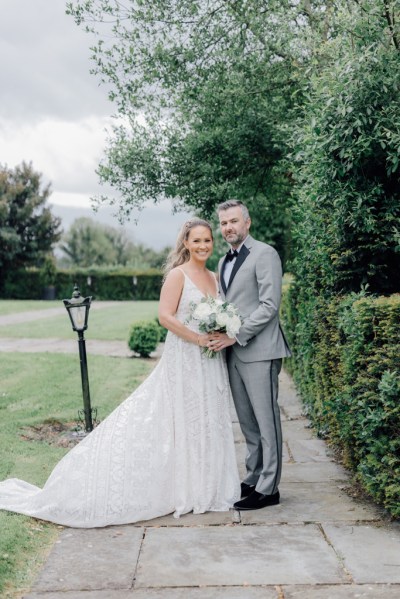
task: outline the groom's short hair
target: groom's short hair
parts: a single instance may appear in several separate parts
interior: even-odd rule
[[[228,208],[236,207],[240,207],[242,211],[243,216],[245,220],[249,219],[250,217],[248,209],[245,204],[244,205],[241,201],[232,199],[233,200],[228,200],[218,205],[217,210],[218,215],[221,211],[224,211],[230,209]]]

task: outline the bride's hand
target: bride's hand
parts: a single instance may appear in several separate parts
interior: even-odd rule
[[[207,334],[199,334],[197,340],[197,344],[201,347],[207,347],[209,343],[210,339],[210,336]]]
[[[219,333],[214,333],[210,336],[210,340],[207,347],[214,351],[220,351],[236,343],[236,339],[228,337],[227,333],[223,333],[217,332]]]

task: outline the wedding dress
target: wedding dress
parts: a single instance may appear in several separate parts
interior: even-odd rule
[[[87,528],[130,523],[174,513],[175,518],[192,511],[197,514],[209,511],[224,511],[229,509],[240,496],[240,483],[237,469],[230,413],[230,391],[226,366],[222,354],[211,359],[204,356],[199,347],[168,332],[162,357],[148,378],[99,425],[58,463],[42,489],[18,479],[9,479],[0,483],[0,508],[68,526]],[[198,302],[204,295],[185,274],[184,286],[176,317],[184,323],[189,315],[190,302]],[[197,332],[197,324],[192,321],[187,326]]]

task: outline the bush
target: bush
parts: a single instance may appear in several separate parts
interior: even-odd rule
[[[159,329],[159,342],[163,343],[165,342],[168,331],[165,327],[161,325],[159,320],[157,316],[155,319],[155,320]]]
[[[345,465],[354,471],[357,479],[374,500],[385,507],[396,517],[400,516],[400,363],[399,341],[400,295],[396,294],[388,297],[371,297],[364,292],[331,299],[309,298],[307,303],[299,302],[298,289],[295,283],[283,296],[283,319],[289,342],[294,355],[289,365],[314,425],[321,436],[327,437],[332,444],[341,450]]]
[[[133,324],[130,331],[130,335],[128,341],[128,345],[131,350],[143,357],[149,357],[150,353],[156,349],[160,339],[159,327],[155,321],[140,321]]]
[[[358,291],[367,285],[370,291],[387,295],[400,292],[400,279],[398,275],[400,199],[400,159],[399,154],[400,132],[400,100],[398,76],[400,57],[398,50],[389,45],[382,47],[371,45],[357,55],[352,51],[344,57],[340,57],[314,80],[304,122],[295,131],[293,136],[295,181],[293,209],[295,226],[293,233],[294,245],[292,271],[304,288],[312,287],[318,294],[344,294]]]

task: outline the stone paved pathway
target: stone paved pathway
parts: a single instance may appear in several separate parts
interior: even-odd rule
[[[203,515],[189,514],[177,520],[170,516],[130,525],[88,530],[64,528],[26,599],[345,599],[398,599],[400,595],[400,523],[390,522],[386,515],[370,503],[351,498],[346,491],[349,483],[347,472],[334,461],[325,443],[315,437],[302,413],[299,401],[290,378],[282,372],[280,396],[285,448],[280,505],[253,512],[208,513]],[[245,447],[236,417],[232,410],[238,459],[243,474]],[[5,350],[0,342],[0,352]]]

